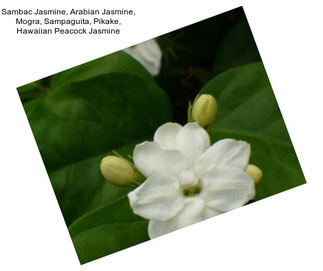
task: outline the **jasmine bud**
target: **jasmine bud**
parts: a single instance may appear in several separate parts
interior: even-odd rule
[[[192,109],[192,114],[193,120],[197,121],[200,126],[204,127],[208,126],[213,125],[216,119],[218,109],[217,100],[211,95],[207,94],[203,94],[199,96],[198,96],[194,102]]]
[[[136,183],[140,179],[140,175],[135,168],[133,164],[130,163],[130,162],[123,158],[111,155],[104,157],[101,162],[100,167],[101,172],[106,181],[107,181],[116,185],[123,186],[125,186],[131,183]]]
[[[261,181],[263,174],[261,169],[254,165],[250,164],[249,164],[246,171],[249,176],[253,179],[255,184],[257,184]]]

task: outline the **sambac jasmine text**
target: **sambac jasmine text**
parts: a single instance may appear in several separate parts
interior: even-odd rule
[[[10,9],[2,9],[1,12],[2,15],[65,15],[67,14],[66,10],[58,9],[51,9],[47,10],[37,9],[34,11],[30,9],[26,10],[22,9],[8,10]]]

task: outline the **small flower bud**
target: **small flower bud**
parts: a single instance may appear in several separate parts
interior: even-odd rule
[[[106,181],[120,186],[124,186],[127,185],[132,182],[136,182],[138,180],[139,176],[138,172],[136,170],[132,164],[125,159],[117,156],[110,155],[103,158],[100,165],[100,170]]]
[[[254,165],[250,164],[249,164],[246,171],[249,176],[253,179],[255,184],[257,184],[261,181],[263,174],[261,169]]]
[[[207,94],[203,94],[199,96],[198,96],[196,100],[194,102],[192,110],[192,116],[194,120],[198,122],[198,123],[201,127],[205,127],[214,124],[214,123],[216,119],[218,109],[217,100],[211,95]]]

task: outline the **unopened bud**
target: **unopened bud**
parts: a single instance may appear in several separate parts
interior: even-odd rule
[[[120,186],[124,186],[132,182],[136,182],[140,176],[132,164],[125,159],[117,156],[110,155],[103,158],[100,165],[100,170],[106,181]]]
[[[193,105],[192,112],[192,116],[194,120],[198,122],[198,124],[202,127],[211,126],[209,125],[215,124],[214,123],[216,119],[218,108],[217,101],[212,95],[206,94],[202,94],[196,99]]]
[[[254,165],[250,164],[249,164],[246,171],[249,176],[253,179],[255,184],[257,184],[261,181],[263,174],[261,169]]]

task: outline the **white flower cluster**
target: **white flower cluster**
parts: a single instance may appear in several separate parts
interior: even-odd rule
[[[210,146],[210,139],[208,133],[195,122],[187,124],[183,127],[176,123],[167,123],[163,125],[156,131],[153,142],[143,142],[135,147],[133,159],[137,169],[147,177],[146,181],[128,195],[132,209],[137,214],[149,220],[148,232],[151,239],[156,237],[222,213],[244,205],[255,196],[255,185],[253,180],[246,172],[250,154],[250,147],[248,143],[231,139],[223,139]]]

